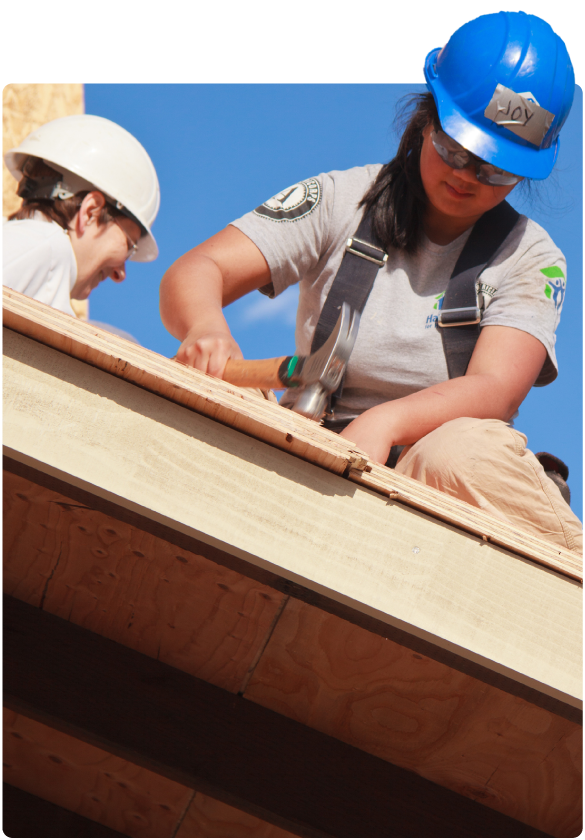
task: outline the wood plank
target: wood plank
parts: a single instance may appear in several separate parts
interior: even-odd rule
[[[479,536],[485,540],[509,549],[523,556],[532,558],[545,565],[581,582],[583,578],[583,563],[581,555],[540,539],[520,530],[516,527],[501,521],[498,528],[494,528],[494,518],[463,501],[445,494],[378,464],[371,463],[366,470],[351,468],[347,477],[363,486],[384,494],[391,500],[404,504],[438,517]],[[447,506],[444,499],[450,499]]]
[[[175,836],[187,838],[268,837],[294,837],[298,836],[258,818],[245,813],[213,798],[201,793],[196,793]]]
[[[341,475],[348,468],[366,466],[367,456],[353,445],[312,421],[238,387],[194,370],[93,325],[88,324],[3,286],[3,323],[14,330],[90,364],[246,433]]]
[[[292,832],[306,836],[413,837],[429,836],[488,837],[544,836],[541,832],[348,745],[106,639],[13,598],[5,597],[5,703],[11,710],[26,715],[240,809]]]
[[[478,509],[374,463],[351,443],[293,412],[259,399],[243,390],[183,366],[96,327],[81,323],[62,313],[12,290],[3,289],[3,323],[14,330],[186,406],[281,449],[338,474],[347,473],[351,479],[386,495],[396,494],[401,503],[409,505],[576,578],[582,581],[582,559],[574,553],[525,533],[484,513]]]
[[[111,639],[236,693],[242,688],[252,664],[258,658],[286,595],[186,550],[74,502],[69,498],[13,474],[4,472],[4,591]]]
[[[105,826],[125,836],[142,837],[172,837],[192,799],[193,791],[181,784],[110,753],[105,750],[12,711],[4,708],[4,780],[14,786],[62,808]]]
[[[108,837],[125,837],[129,836],[108,828],[103,825],[55,805],[3,782],[2,795],[3,817],[3,834],[8,837],[36,838],[93,837],[99,838]]]
[[[456,672],[441,664],[301,602],[289,600],[243,696],[304,724],[360,748],[524,822],[528,822],[553,836],[576,836],[580,833],[582,780],[581,765],[581,727],[503,691]]]
[[[44,490],[42,497],[47,504],[36,508],[33,516],[26,519],[30,529],[36,522],[47,522],[51,515],[49,507],[56,502],[60,508],[91,512],[92,517],[99,517],[100,530],[118,529],[121,523],[129,527],[134,535],[131,540],[141,540],[144,532],[162,541],[163,550],[172,556],[192,554],[207,558],[220,567],[227,568],[269,587],[269,591],[282,593],[286,598],[293,597],[385,639],[391,639],[402,647],[443,664],[452,669],[499,689],[582,726],[582,710],[516,681],[455,653],[397,628],[267,570],[243,561],[234,556],[98,497],[55,478],[4,456],[4,494],[9,495],[8,488],[15,488],[14,482],[20,479],[34,488],[28,495],[29,501],[39,491]],[[29,572],[30,557],[36,554],[34,539],[22,546],[19,553],[11,549],[3,554],[6,577],[5,592],[33,604],[38,602],[26,598],[27,586],[20,583],[19,574],[25,578]],[[43,588],[50,589],[52,583],[43,579]],[[13,529],[12,519],[5,529],[7,534]]]
[[[9,455],[91,493],[302,586],[576,708],[581,708],[581,590],[577,582],[400,504],[390,503],[379,495],[89,366],[9,331],[4,344],[5,442]]]

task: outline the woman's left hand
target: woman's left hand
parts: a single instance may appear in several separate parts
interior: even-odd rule
[[[370,459],[384,465],[388,458],[391,447],[395,444],[392,426],[392,403],[385,403],[368,410],[354,420],[341,432],[340,436],[345,438],[356,444],[359,448],[366,452]]]

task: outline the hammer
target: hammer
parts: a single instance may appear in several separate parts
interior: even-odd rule
[[[223,373],[223,380],[235,385],[265,389],[297,388],[297,392],[290,409],[313,420],[320,420],[325,412],[328,396],[335,391],[341,382],[358,333],[360,314],[343,302],[337,323],[325,343],[313,353],[307,356],[298,355],[262,360],[228,360]]]

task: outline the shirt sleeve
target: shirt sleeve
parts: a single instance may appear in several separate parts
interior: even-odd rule
[[[278,193],[251,212],[230,223],[241,231],[259,248],[267,262],[271,273],[271,285],[260,290],[272,297],[281,294],[285,289],[317,271],[327,247],[328,237],[335,194],[334,180],[326,173],[295,184]]]
[[[522,216],[519,225],[520,229],[489,268],[484,271],[480,279],[480,291],[483,295],[486,306],[482,321],[482,327],[492,325],[509,326],[530,333],[543,344],[547,352],[547,358],[535,385],[547,385],[557,377],[558,366],[555,350],[556,332],[559,323],[566,289],[566,259],[543,228]],[[493,287],[489,281],[493,278]]]
[[[74,316],[70,301],[70,292],[76,278],[77,270],[74,254],[68,237],[60,227],[53,223],[30,220],[8,221],[3,224],[3,284],[32,298]]]

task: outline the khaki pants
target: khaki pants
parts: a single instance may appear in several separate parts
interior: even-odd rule
[[[396,466],[396,471],[467,502],[506,522],[543,539],[556,543],[572,551],[581,552],[583,547],[581,523],[563,499],[558,488],[546,474],[542,466],[531,451],[526,448],[527,437],[501,421],[460,418],[446,423],[403,451]]]

